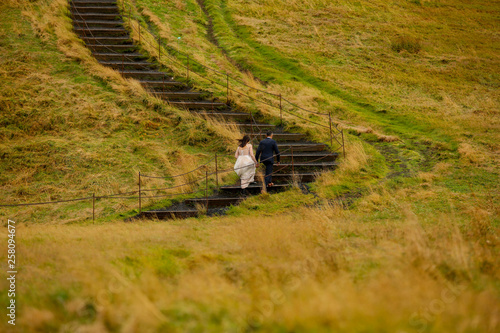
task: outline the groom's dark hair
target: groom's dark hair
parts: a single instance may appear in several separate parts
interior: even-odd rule
[[[269,130],[266,132],[266,136],[268,137],[272,135],[273,133],[273,132]]]

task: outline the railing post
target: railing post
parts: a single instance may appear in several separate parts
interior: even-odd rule
[[[281,126],[283,126],[282,110],[282,97],[281,92],[279,96],[280,100],[280,114]]]
[[[293,145],[291,148],[291,152],[292,168],[292,179],[295,175],[294,168],[294,158],[293,149]]]
[[[215,165],[216,181],[216,188],[219,189],[219,185],[218,172],[218,164],[217,153],[215,153]]]
[[[341,132],[342,136],[342,142],[343,150],[344,160],[345,158],[345,147],[344,136],[344,132],[342,128]]]
[[[206,177],[205,186],[206,184],[205,189],[205,194],[206,208],[206,212],[208,215],[208,170],[206,170]]]
[[[140,215],[142,210],[141,193],[141,174],[139,171],[139,213]]]
[[[93,199],[92,197],[93,201],[92,199],[93,207],[93,221],[95,224],[95,193],[93,193]]]
[[[226,82],[227,90],[226,94],[227,100],[226,104],[229,105],[229,76],[227,72],[226,75]]]
[[[329,123],[330,135],[331,149],[333,149],[333,139],[332,126],[331,111],[329,111]]]

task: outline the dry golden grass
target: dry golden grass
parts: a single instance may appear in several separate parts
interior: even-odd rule
[[[341,163],[334,173],[329,172],[320,174],[316,181],[320,186],[318,190],[321,195],[325,195],[324,191],[328,191],[332,186],[341,185],[347,180],[352,178],[353,174],[359,173],[361,168],[363,168],[368,164],[370,157],[361,143],[356,141],[351,141],[347,143],[346,150],[348,153],[342,164]]]
[[[473,164],[478,165],[484,162],[486,159],[485,155],[476,148],[474,148],[471,144],[467,143],[461,143],[459,146],[458,151],[461,157],[464,161],[464,162]]]
[[[497,252],[499,244],[498,233],[484,232],[488,219],[482,216],[483,226],[460,230],[448,216],[438,216],[424,222],[402,202],[403,219],[362,224],[360,218],[338,206],[330,205],[320,208],[303,208],[293,213],[270,217],[226,217],[218,219],[190,220],[170,224],[150,222],[127,224],[119,222],[97,225],[55,227],[22,224],[18,228],[19,256],[23,258],[23,289],[19,295],[20,308],[19,329],[26,332],[47,332],[71,327],[72,331],[95,332],[122,331],[139,332],[200,330],[217,332],[260,331],[363,331],[495,332],[500,326],[498,292],[494,286],[499,277]]]

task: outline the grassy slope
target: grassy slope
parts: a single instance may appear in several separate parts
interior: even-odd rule
[[[432,172],[436,164],[445,163],[450,166],[450,171],[436,183],[452,192],[476,196],[486,201],[491,200],[498,206],[498,156],[499,106],[496,92],[500,82],[498,49],[499,45],[494,33],[497,8],[485,2],[472,5],[462,1],[428,2],[378,2],[310,1],[306,3],[277,1],[244,3],[240,1],[207,0],[206,4],[212,18],[218,42],[234,60],[262,80],[288,87],[292,81],[296,89],[308,93],[313,89],[323,92],[322,98],[316,98],[311,107],[334,110],[347,126],[354,125],[351,132],[374,144],[385,157],[389,168],[397,168],[398,164],[405,163],[413,177],[420,172]],[[420,53],[396,52],[391,47],[397,45],[399,38],[418,44],[422,47]],[[396,135],[401,141],[394,143],[375,143],[386,139],[378,135],[372,135],[373,131]],[[492,209],[490,213],[498,216],[498,210]],[[303,103],[310,103],[310,99],[305,98]]]
[[[269,90],[286,93],[303,106],[332,108],[353,132],[346,162],[336,174],[325,175],[315,187],[321,198],[344,194],[344,201],[332,205],[294,190],[279,195],[254,198],[232,211],[232,216],[216,219],[192,219],[170,223],[143,222],[129,225],[113,219],[94,225],[31,225],[42,211],[2,210],[5,217],[17,216],[25,222],[18,229],[18,247],[23,287],[18,294],[20,313],[18,331],[165,331],[275,331],[326,332],[333,331],[402,331],[413,332],[472,331],[493,332],[499,330],[499,242],[496,222],[498,197],[494,181],[498,175],[485,143],[494,141],[494,132],[462,141],[459,130],[450,131],[435,119],[416,113],[413,125],[405,125],[398,113],[406,115],[405,104],[389,98],[390,88],[379,106],[366,91],[361,98],[355,89],[346,85],[366,80],[362,87],[373,89],[372,82],[360,70],[351,81],[347,75],[363,65],[363,52],[355,53],[355,45],[341,58],[353,66],[337,70],[335,77],[345,75],[343,84],[318,80],[328,76],[312,72],[302,79],[304,63],[318,69],[321,61],[332,57],[314,54],[308,63],[305,52],[288,55],[287,48],[268,45],[237,24],[249,23],[248,7],[231,8],[224,20],[237,13],[229,27],[239,32],[240,49],[227,49],[231,62],[206,39],[203,23],[208,22],[194,1],[169,1],[153,9],[165,31],[183,30],[186,44],[199,45],[198,59],[208,64],[217,63],[258,87],[263,86],[246,73],[236,71],[245,63],[237,56],[247,53],[246,61],[277,67]],[[177,146],[211,138],[204,126],[183,125],[182,132],[172,130],[180,114],[140,94],[131,84],[106,75],[101,68],[92,75],[96,65],[84,59],[79,64],[64,57],[59,50],[70,53],[57,27],[45,30],[40,40],[17,8],[1,6],[3,23],[22,34],[11,40],[2,32],[2,51],[24,55],[7,69],[27,67],[26,73],[2,81],[2,110],[24,111],[15,100],[27,94],[25,105],[39,120],[19,122],[2,111],[2,117],[14,125],[2,128],[2,153],[21,150],[11,168],[2,173],[4,190],[16,191],[23,182],[23,170],[37,176],[36,166],[54,167],[39,178],[26,178],[41,190],[31,194],[43,199],[50,183],[57,184],[54,195],[87,195],[85,184],[95,173],[105,180],[124,180],[133,189],[135,172],[125,173],[135,161],[150,172],[173,173],[178,169],[158,167],[159,160],[168,165],[175,145],[184,168],[207,157],[187,154],[201,152],[201,147]],[[288,14],[267,19],[266,26],[285,17],[289,20],[304,19],[295,25],[311,32],[310,11],[303,14],[298,2],[288,1]],[[88,155],[75,153],[73,169],[80,165],[80,177],[74,177],[71,169],[59,171],[49,161],[72,156],[76,146]],[[83,219],[89,214],[72,205],[73,217],[62,216],[61,210],[45,210],[46,220]],[[51,158],[25,146],[23,139],[54,143]],[[367,17],[366,2],[358,2],[359,9],[347,3],[338,5],[360,21]],[[44,82],[33,86],[44,93],[36,94],[26,82],[27,73],[43,73]],[[41,117],[39,99],[52,101],[54,117]],[[262,17],[269,12],[279,12],[281,2],[272,1],[255,12]],[[82,119],[63,112],[69,95],[69,105],[76,105]],[[403,140],[385,144],[383,133],[397,135]],[[86,157],[97,156],[104,159],[94,170]],[[141,159],[128,150],[132,142],[140,148]],[[134,207],[117,202],[112,210],[125,211]],[[46,119],[52,120],[32,134],[30,128]],[[361,196],[349,210],[342,209],[342,204]],[[0,284],[2,303],[6,302],[5,281]],[[269,70],[249,67],[257,77]],[[393,56],[408,61],[418,56],[404,54]],[[274,56],[298,59],[288,64],[287,59],[271,62]],[[223,47],[223,30],[221,26],[215,30]],[[26,163],[32,153],[34,166],[14,167]],[[309,11],[326,2],[310,1]],[[96,153],[104,146],[110,146],[105,156]],[[68,93],[61,99],[60,87],[68,87]],[[45,22],[42,14],[31,22]],[[145,134],[142,139],[136,135],[138,127]],[[292,208],[317,203],[318,207]],[[434,131],[427,130],[427,123],[433,124]],[[136,1],[148,8],[148,1]],[[2,157],[2,167],[10,162]],[[167,157],[158,156],[163,148]],[[70,183],[63,191],[63,181]]]
[[[35,32],[26,16],[21,16],[22,8],[1,6],[5,17],[0,24],[2,60],[0,89],[1,123],[1,175],[2,203],[34,202],[66,199],[125,192],[137,189],[137,175],[139,171],[147,174],[168,175],[177,174],[193,168],[211,158],[214,151],[224,152],[228,141],[187,113],[173,109],[149,96],[138,86],[122,79],[113,72],[101,67],[88,55],[88,51],[71,35],[71,24],[68,18],[64,19],[64,2],[56,2],[50,7],[42,0],[26,8],[26,15],[31,16]],[[52,206],[2,209],[2,216],[35,222],[83,220],[92,216],[89,202]],[[136,200],[111,200],[97,206],[97,216],[104,217],[117,213],[125,213],[137,208]],[[183,178],[173,183],[146,179],[146,187],[162,187],[187,181],[192,178]],[[67,57],[60,50],[73,56],[74,60]]]

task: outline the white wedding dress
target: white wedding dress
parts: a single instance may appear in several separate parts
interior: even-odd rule
[[[243,189],[247,188],[250,183],[255,181],[254,180],[256,168],[256,161],[253,155],[253,149],[251,144],[247,144],[244,148],[238,146],[237,150],[235,154],[235,158],[237,158],[234,168],[235,172],[237,173],[241,180],[241,188]]]

